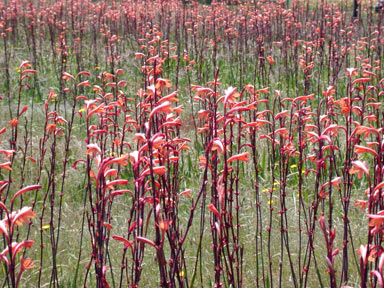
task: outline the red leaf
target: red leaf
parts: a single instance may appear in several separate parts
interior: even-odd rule
[[[361,179],[364,173],[365,174],[368,176],[369,176],[369,170],[367,166],[366,167],[366,163],[359,160],[355,160],[357,161],[352,161],[353,168],[350,168],[349,173],[352,174],[358,173],[359,180],[360,179]]]
[[[378,271],[374,270],[370,272],[370,274],[375,276],[377,278],[378,282],[380,288],[383,288],[384,286],[383,282],[383,278],[381,274]]]
[[[139,236],[137,236],[136,239],[141,242],[145,244],[148,244],[152,246],[157,249],[157,248],[156,244],[152,241],[146,238]]]
[[[163,112],[167,114],[168,114],[173,111],[173,107],[172,109],[171,104],[169,101],[165,101],[165,102],[159,105],[153,109],[149,116],[150,120],[157,112]]]
[[[97,107],[88,113],[87,117],[87,121],[90,117],[91,116],[96,113],[105,113],[105,109],[102,107],[104,107],[104,103],[101,104]]]
[[[77,83],[77,87],[86,86],[87,87],[91,87],[90,81],[88,80],[82,82],[78,84]]]
[[[208,207],[211,212],[217,216],[220,221],[221,221],[221,216],[219,212],[213,203],[210,203]]]
[[[372,154],[376,157],[379,158],[379,156],[377,152],[370,148],[365,147],[360,145],[355,145],[354,147],[354,151],[356,154],[367,153],[367,152]]]
[[[38,72],[36,70],[28,69],[23,71],[22,70],[21,74],[30,73],[35,74]]]
[[[106,201],[110,198],[112,198],[116,196],[128,193],[132,195],[134,194],[129,190],[116,190],[112,192],[105,198],[105,202]]]
[[[87,77],[88,77],[92,74],[90,72],[86,71],[82,71],[78,73],[76,77],[80,77],[78,76],[83,75]]]
[[[62,76],[62,79],[66,80],[70,78],[71,79],[75,81],[74,75],[73,77],[71,74],[70,74],[66,72],[64,72]]]
[[[352,82],[352,86],[353,85],[357,83],[365,83],[370,81],[370,78],[359,78],[355,80]]]
[[[132,248],[132,243],[126,239],[120,236],[114,235],[112,235],[112,238],[115,240],[120,241],[124,243],[124,248],[130,247],[132,250],[133,246]]]
[[[165,166],[161,166],[157,167],[153,167],[153,172],[154,174],[163,175],[165,174],[166,170]],[[144,177],[150,174],[150,168],[146,169],[146,170],[142,172],[141,177]]]
[[[108,182],[107,183],[106,188],[110,188],[111,186],[118,185],[128,185],[129,183],[129,181],[124,179],[117,179],[119,180],[115,180]]]
[[[16,193],[13,197],[11,201],[12,204],[16,198],[21,195],[27,192],[40,189],[43,187],[40,185],[30,185],[32,186],[28,186],[23,188]]]
[[[236,160],[241,161],[248,162],[249,160],[249,152],[245,152],[245,153],[238,154],[231,157],[227,160],[227,163],[229,163]]]

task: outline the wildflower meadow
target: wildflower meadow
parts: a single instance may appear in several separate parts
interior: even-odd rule
[[[384,72],[384,10],[374,0],[254,0],[248,1],[132,0],[0,0],[0,287],[104,288],[173,287],[279,287],[384,288]]]

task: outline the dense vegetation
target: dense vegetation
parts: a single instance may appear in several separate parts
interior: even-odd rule
[[[1,287],[383,287],[384,170],[383,107],[383,11],[373,9],[374,1],[361,1],[356,19],[352,17],[353,1],[214,1],[209,5],[191,1],[146,0],[104,1],[64,0],[59,1],[3,0],[0,4],[1,63],[0,122],[0,260]]]

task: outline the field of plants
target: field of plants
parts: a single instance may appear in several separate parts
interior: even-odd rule
[[[358,16],[353,18],[353,0],[283,1],[213,1],[208,4],[186,0],[1,0],[0,8],[0,287],[132,287],[346,287],[384,287],[383,271],[384,261],[384,80],[383,72],[384,12],[374,8],[376,1],[359,1]]]

